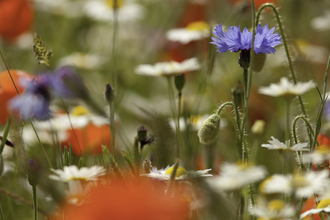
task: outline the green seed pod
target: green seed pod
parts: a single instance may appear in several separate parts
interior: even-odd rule
[[[263,69],[265,62],[266,58],[266,54],[262,53],[258,53],[260,54],[254,54],[253,70],[255,72],[259,72]]]
[[[181,74],[176,75],[174,79],[175,85],[178,91],[181,92],[184,86],[185,82],[185,78],[184,74],[180,73]]]
[[[211,114],[213,115],[209,116],[203,124],[198,132],[199,141],[203,144],[208,144],[214,141],[216,138],[218,134],[220,126],[220,116],[217,114]]]

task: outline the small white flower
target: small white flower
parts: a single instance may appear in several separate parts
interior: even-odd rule
[[[293,192],[292,181],[292,176],[290,175],[286,176],[286,175],[279,174],[275,174],[262,181],[262,182],[259,187],[259,191],[262,193],[266,194],[281,193],[286,193],[290,194]]]
[[[273,139],[269,141],[268,140],[269,144],[262,144],[261,146],[269,149],[270,150],[283,150],[300,151],[309,151],[308,147],[308,143],[299,143],[290,147],[288,147],[288,144],[283,144],[285,143],[281,142],[277,139],[273,137],[270,137]]]
[[[241,164],[235,164],[225,163],[220,167],[221,171],[219,176],[214,177],[206,179],[206,181],[212,189],[219,192],[224,191],[228,191],[237,190],[251,183],[257,182],[265,177],[267,173],[266,169],[262,166],[258,166]]]
[[[289,219],[294,216],[295,212],[295,209],[291,206],[287,204],[280,200],[273,200],[268,203],[264,202],[257,206],[253,207],[250,211],[251,214],[256,216],[262,219],[268,220],[275,219]]]
[[[49,178],[55,180],[59,181],[68,182],[72,180],[77,180],[94,181],[98,179],[98,177],[102,176],[106,174],[106,170],[105,168],[100,166],[84,167],[78,169],[78,167],[74,165],[70,165],[72,166],[66,166],[62,169],[64,170],[57,169],[59,170],[52,169],[50,170],[56,174],[57,175],[49,175]]]
[[[91,1],[87,1],[85,5],[84,10],[87,15],[93,19],[100,21],[112,21],[114,18],[113,0],[89,0]],[[118,8],[117,7],[118,17],[118,21],[123,22],[131,21],[135,21],[143,17],[144,13],[144,8],[140,5],[136,3],[135,4],[133,0],[117,0]]]
[[[79,68],[88,69],[95,69],[99,67],[101,65],[106,62],[106,60],[95,54],[74,52],[76,53],[74,53],[72,54],[64,57],[59,60],[59,65],[62,66],[69,65],[73,65]]]
[[[37,9],[38,10],[53,14],[65,16],[74,18],[82,16],[82,8],[83,6],[82,1],[78,0],[73,1],[69,0],[55,0],[57,1],[51,0],[34,0],[35,4],[34,4]]]
[[[197,59],[198,58],[190,58],[180,63],[175,61],[157,63],[153,65],[147,64],[142,64],[138,66],[135,70],[136,74],[150,76],[173,76],[179,73],[183,73],[188,72],[195,71],[200,69],[200,65]]]
[[[290,175],[286,175],[276,174],[269,178],[264,181],[260,186],[260,191],[263,193],[295,193],[296,198],[307,198],[316,193],[320,193],[324,192],[328,188],[329,182],[328,176],[330,172],[327,170],[323,170],[317,173],[311,171],[304,174]]]
[[[166,34],[166,38],[171,41],[176,41],[182,43],[182,44],[186,44],[192,41],[200,40],[204,38],[206,38],[210,36],[210,29],[207,23],[203,21],[197,21],[199,22],[194,22],[190,23],[187,27],[183,28],[172,29],[167,32]]]
[[[282,77],[279,84],[275,84],[273,83],[268,87],[263,87],[259,88],[259,93],[270,96],[278,97],[279,96],[293,95],[294,96],[301,95],[313,88],[315,87],[314,83],[311,81],[304,83],[300,82],[296,84],[291,83],[286,77]]]
[[[210,169],[194,171],[188,171],[182,167],[179,166],[176,172],[175,180],[187,180],[192,176],[209,177],[214,175],[207,173],[212,170]],[[174,166],[170,167],[169,166],[164,169],[158,170],[154,168],[153,168],[149,174],[141,174],[141,176],[145,176],[157,179],[164,180],[170,180],[170,177],[173,170]]]
[[[304,162],[307,163],[314,162],[312,163],[321,164],[325,161],[328,160],[330,160],[330,148],[327,146],[320,146],[311,153],[304,155]]]
[[[311,27],[316,30],[323,31],[329,30],[330,28],[330,11],[326,11],[324,15],[316,18],[312,19],[311,23]]]

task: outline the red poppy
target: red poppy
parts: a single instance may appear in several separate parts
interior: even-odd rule
[[[276,4],[277,2],[277,0],[255,0],[254,3],[255,1],[255,5],[256,9],[257,9],[262,5],[266,3],[272,3]],[[234,3],[239,3],[244,1],[252,3],[251,2],[251,0],[229,0]]]
[[[79,147],[80,145],[81,150],[83,154],[89,153],[93,154],[97,154],[102,152],[102,145],[108,146],[109,151],[112,152],[112,136],[110,130],[110,125],[103,125],[97,126],[90,122],[85,127],[79,128],[74,129],[74,133],[72,129],[68,129],[68,138],[62,142],[62,146],[68,146],[70,142],[73,154],[77,155],[81,155]],[[78,144],[74,134],[75,131],[79,144]]]
[[[311,209],[315,209],[317,206],[317,204],[315,202],[314,196],[312,196],[306,200],[302,209],[301,210],[301,214]],[[314,214],[312,215],[313,219],[314,220],[321,220],[320,216],[318,215],[320,214]],[[310,218],[310,216],[306,216],[306,217],[302,219],[305,220],[309,220]],[[323,216],[325,216],[324,213]]]
[[[33,20],[33,16],[34,14],[31,5],[31,1],[25,0],[0,0],[0,36],[4,37],[5,39],[12,40],[19,36],[21,34],[29,30],[31,27]]]
[[[125,179],[121,182],[113,182],[106,186],[100,186],[95,188],[90,191],[86,198],[85,203],[80,206],[76,206],[67,204],[62,207],[62,209],[67,217],[66,219],[75,220],[90,220],[94,219],[101,220],[113,219],[118,220],[127,220],[131,219],[140,220],[183,220],[187,219],[189,211],[188,203],[181,196],[177,196],[174,198],[164,193],[164,190],[157,187],[152,187],[150,180]],[[58,220],[63,219],[63,215],[50,219]]]
[[[4,72],[0,72],[0,107],[1,111],[0,118],[0,125],[4,125],[9,117],[9,113],[7,109],[7,105],[9,100],[16,96],[17,96],[17,92],[15,88],[9,75],[8,71],[2,71]],[[23,71],[17,70],[10,70],[10,72],[15,83],[18,91],[21,95],[24,92],[25,88],[20,85],[20,80],[23,78],[27,78],[32,79],[32,75],[29,74]],[[1,1],[0,4],[1,6]]]

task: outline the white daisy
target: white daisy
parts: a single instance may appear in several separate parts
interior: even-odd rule
[[[242,164],[237,163],[237,164],[224,163],[221,167],[221,171],[219,176],[214,177],[206,179],[206,181],[212,189],[219,192],[237,190],[251,183],[257,182],[265,177],[267,173],[266,169],[262,166],[258,166]]]
[[[311,27],[316,30],[322,31],[329,30],[330,28],[330,11],[326,11],[324,15],[323,16],[317,17],[313,19],[312,19],[311,23]]]
[[[311,209],[305,212],[300,215],[300,219],[302,219],[309,215],[315,214],[323,212],[329,213],[330,211],[330,198],[329,191],[326,195],[322,196],[322,197],[321,201],[320,201],[315,209]]]
[[[270,137],[273,139],[269,141],[268,140],[269,144],[262,144],[261,146],[269,149],[270,150],[283,150],[300,151],[309,151],[308,147],[308,143],[299,143],[294,145],[290,147],[289,148],[288,144],[283,144],[285,143],[281,142],[277,139],[273,137]]]
[[[260,218],[261,219],[267,220],[276,219],[289,219],[294,216],[295,212],[295,208],[285,203],[281,200],[273,200],[267,203],[263,201],[260,205],[253,207],[250,211],[251,214]]]
[[[95,69],[106,62],[106,60],[95,54],[74,52],[76,53],[74,53],[72,54],[64,57],[59,60],[59,65],[62,66],[69,65],[73,65],[79,68],[88,69]]]
[[[291,83],[286,77],[282,77],[279,84],[276,84],[272,83],[269,87],[263,87],[259,88],[259,93],[270,96],[275,96],[273,97],[282,96],[294,96],[301,95],[313,88],[315,87],[314,83],[311,81],[304,83],[300,82],[296,84]]]
[[[73,0],[75,1],[67,0],[55,0],[57,1],[51,0],[34,0],[35,4],[34,5],[37,9],[38,10],[53,14],[65,16],[74,18],[82,16],[82,12],[83,2],[79,0]]]
[[[92,186],[90,183],[89,183],[84,186],[82,185],[80,181],[76,180],[73,180],[68,182],[68,189],[65,193],[66,201],[71,204],[76,205],[82,205],[84,202],[87,194],[90,190]]]
[[[147,64],[142,64],[138,66],[135,70],[136,74],[150,76],[173,76],[179,73],[183,73],[187,72],[196,71],[200,69],[200,65],[197,59],[198,58],[190,58],[180,63],[175,61],[157,63],[153,65]]]
[[[293,192],[292,181],[292,176],[290,175],[275,174],[262,181],[259,187],[259,191],[264,194],[283,193],[287,194],[291,194]]]
[[[49,175],[49,178],[55,180],[59,181],[68,182],[72,180],[77,180],[94,181],[98,179],[98,177],[102,176],[106,174],[106,170],[105,168],[101,166],[83,167],[79,169],[78,168],[77,166],[73,165],[69,166],[64,166],[63,170],[58,169],[58,170],[53,169],[49,169],[57,175]]]
[[[282,175],[278,174],[274,175],[263,182],[260,186],[260,191],[263,193],[294,193],[297,198],[307,198],[316,193],[324,193],[328,187],[329,183],[329,177],[328,179],[329,171],[327,170],[323,170],[319,172],[313,172],[311,171],[304,174],[288,175]]]
[[[204,38],[206,38],[210,36],[210,29],[207,23],[203,21],[197,21],[199,22],[194,22],[190,23],[187,27],[183,28],[172,29],[167,32],[166,34],[166,38],[171,41],[176,41],[182,43],[182,44],[186,44],[192,41],[200,40]]]
[[[207,173],[212,170],[210,169],[194,171],[188,171],[182,167],[179,166],[176,172],[175,179],[176,180],[188,180],[191,176],[209,177],[214,175]],[[153,168],[149,174],[141,174],[141,176],[145,176],[157,179],[164,180],[170,180],[170,177],[172,172],[174,168],[174,166],[170,167],[169,166],[164,169],[158,170],[155,168]]]
[[[91,0],[86,2],[84,9],[86,15],[93,19],[100,21],[112,21],[114,18],[114,0]],[[144,13],[144,8],[140,5],[136,3],[135,4],[133,0],[117,0],[117,3],[118,21],[135,21],[143,17]]]
[[[327,146],[319,146],[318,149],[316,149],[311,153],[304,155],[304,162],[307,163],[314,162],[312,163],[321,164],[325,161],[328,160],[330,160],[330,148]]]

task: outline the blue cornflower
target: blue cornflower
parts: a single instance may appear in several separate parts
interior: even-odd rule
[[[12,99],[9,103],[9,108],[16,112],[20,113],[24,121],[29,117],[41,120],[46,120],[51,118],[51,112],[49,108],[50,103],[53,96],[68,97],[75,97],[75,94],[67,87],[65,78],[71,78],[71,84],[74,80],[78,85],[82,84],[82,81],[78,78],[77,74],[73,68],[65,66],[66,67],[61,67],[55,70],[53,74],[49,71],[42,74],[38,76],[31,81],[21,81],[22,85],[26,87],[25,92],[21,97],[17,96]]]
[[[222,24],[216,26],[213,33],[218,38],[212,37],[213,42],[210,43],[216,45],[217,48],[217,52],[223,53],[227,51],[236,52],[244,50],[250,50],[252,43],[252,30],[250,33],[245,27],[242,33],[240,30],[240,26],[236,27],[237,26],[228,27],[228,32],[222,31]],[[260,24],[256,27],[256,32],[254,44],[254,49],[255,53],[262,53],[266,54],[273,53],[277,50],[273,48],[281,43],[281,36],[277,33],[273,33],[275,28],[268,30],[268,25],[266,25],[262,28]]]
[[[21,82],[26,88],[25,92],[21,97],[17,96],[12,99],[9,103],[9,107],[16,112],[19,112],[24,120],[30,117],[42,120],[46,120],[51,117],[51,113],[49,109],[49,105],[51,98],[49,87],[51,80],[51,76],[47,74],[43,74],[29,82],[25,81]]]

